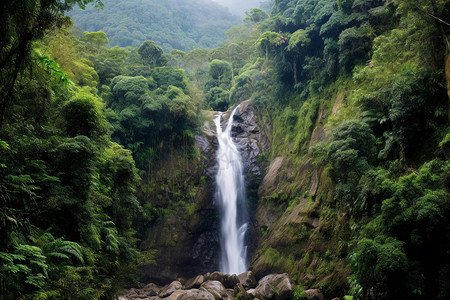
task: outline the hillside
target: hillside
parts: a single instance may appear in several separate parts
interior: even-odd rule
[[[110,46],[131,47],[139,46],[144,40],[153,40],[167,51],[174,49],[188,51],[198,48],[214,48],[224,41],[226,30],[232,26],[239,23],[240,19],[230,14],[228,10],[212,1],[204,0],[189,1],[185,0],[171,0],[165,1],[149,0],[145,1],[141,0],[124,1],[120,0],[105,0],[103,10],[89,4],[85,10],[77,9],[70,11],[69,15],[73,18],[75,25],[80,27],[84,31],[103,31],[108,35]]]

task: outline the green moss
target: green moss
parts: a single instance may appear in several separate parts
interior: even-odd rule
[[[276,249],[272,248],[269,247],[265,252],[265,263],[269,265],[270,266],[278,266],[282,264],[283,260],[283,258],[280,253]]]

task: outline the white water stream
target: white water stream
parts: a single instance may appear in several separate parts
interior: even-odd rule
[[[246,217],[247,213],[245,203],[245,186],[242,162],[239,152],[231,136],[231,129],[233,125],[233,118],[235,113],[239,106],[232,111],[225,130],[223,131],[220,125],[222,114],[221,112],[214,120],[217,129],[218,147],[217,153],[218,171],[216,176],[217,194],[217,199],[221,208],[221,272],[225,274],[241,274],[247,270],[246,251],[246,247],[244,243],[244,239],[247,228]]]

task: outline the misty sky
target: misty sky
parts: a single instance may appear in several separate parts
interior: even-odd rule
[[[243,15],[245,11],[248,11],[253,8],[258,7],[259,7],[260,2],[264,1],[262,0],[211,0],[218,3],[224,6],[229,8],[230,12],[237,15]]]

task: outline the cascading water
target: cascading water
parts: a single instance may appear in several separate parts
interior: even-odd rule
[[[221,218],[221,272],[225,274],[241,274],[247,270],[246,251],[246,247],[244,244],[244,239],[247,228],[245,198],[245,187],[243,169],[240,154],[231,136],[231,129],[233,125],[233,118],[235,113],[239,106],[237,106],[232,112],[229,118],[225,131],[222,130],[220,123],[222,116],[221,112],[214,120],[217,129],[218,147],[217,153],[218,171],[216,176],[217,194],[217,199],[221,208],[222,213]]]

